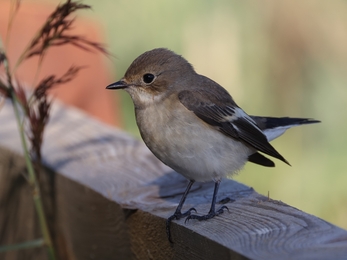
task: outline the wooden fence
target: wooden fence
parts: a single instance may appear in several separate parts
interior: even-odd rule
[[[230,211],[208,221],[200,222],[192,220],[185,224],[183,219],[172,223],[172,237],[174,244],[168,242],[165,231],[165,219],[173,213],[187,184],[185,179],[159,162],[140,141],[134,139],[119,130],[104,125],[74,109],[67,108],[55,102],[52,112],[52,116],[44,138],[43,157],[45,168],[40,176],[47,214],[60,259],[243,259],[347,259],[347,232],[325,221],[294,208],[279,201],[275,201],[258,194],[251,188],[231,180],[224,180],[221,185],[217,201],[227,205]],[[25,168],[18,132],[10,104],[6,102],[0,112],[0,245],[13,244],[40,237],[37,220],[33,206],[31,193],[23,176]],[[213,191],[213,183],[195,183],[186,201],[185,208],[196,207],[198,213],[208,212]],[[0,253],[0,259],[46,259],[46,254],[43,248]]]

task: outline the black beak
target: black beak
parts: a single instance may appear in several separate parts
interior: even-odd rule
[[[118,81],[107,86],[106,89],[123,89],[128,87],[129,85],[124,82],[125,81],[119,80],[121,81]]]

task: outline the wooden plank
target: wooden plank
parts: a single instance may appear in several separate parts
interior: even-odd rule
[[[158,161],[141,142],[116,129],[102,124],[88,117],[81,112],[55,103],[52,110],[52,117],[45,135],[43,151],[44,164],[58,173],[56,191],[61,205],[58,213],[63,229],[77,229],[66,238],[72,251],[76,250],[76,243],[88,234],[98,232],[97,225],[91,226],[93,219],[100,221],[101,217],[109,212],[103,207],[111,207],[116,220],[112,223],[112,217],[104,218],[105,227],[116,226],[115,222],[120,222],[118,228],[100,231],[105,233],[104,239],[98,238],[94,242],[106,241],[108,236],[115,235],[119,231],[124,240],[125,245],[130,245],[131,254],[125,250],[124,254],[129,254],[134,258],[158,259],[162,258],[189,259],[233,258],[274,259],[347,259],[347,231],[278,201],[274,201],[258,194],[251,188],[231,180],[224,180],[221,185],[218,200],[228,206],[230,211],[208,221],[200,222],[192,220],[185,224],[184,220],[174,221],[172,226],[173,246],[168,243],[165,232],[165,219],[172,214],[187,183],[185,179]],[[0,145],[21,153],[15,122],[10,105],[7,102],[0,112]],[[209,210],[213,189],[212,183],[194,184],[184,208],[195,207],[200,215]],[[101,214],[94,214],[87,210],[82,214],[74,208],[90,206],[96,193],[101,194],[100,205],[96,211]],[[84,201],[83,187],[94,192]],[[87,244],[93,243],[93,238],[85,238]],[[81,227],[86,228],[86,232],[79,234]],[[84,224],[81,216],[89,219]],[[75,216],[75,220],[68,218]]]
[[[51,226],[52,233],[59,259],[88,259],[94,256],[98,259],[115,259],[115,255],[119,259],[131,259],[132,253],[130,249],[130,242],[125,224],[123,210],[119,205],[88,188],[61,175],[53,173],[47,169],[41,169],[41,180],[42,193],[48,221]],[[32,192],[24,177],[26,171],[24,158],[0,147],[0,213],[0,245],[8,245],[35,239],[41,237],[32,199]],[[43,247],[0,253],[0,259],[47,259],[47,253]]]
[[[37,218],[35,214],[31,190],[23,176],[26,169],[24,159],[10,151],[4,149],[0,149],[0,245],[5,245],[16,244],[39,238],[40,234],[37,222]],[[44,259],[46,254],[44,248],[25,249],[18,251],[12,251],[0,253],[0,259],[12,260],[13,259]]]
[[[126,215],[120,205],[106,198],[87,187],[71,180],[57,173],[56,178],[56,188],[59,192],[56,193],[56,202],[57,232],[59,236],[60,242],[59,248],[64,248],[66,257],[62,257],[59,259],[101,259],[105,260],[118,259],[132,259],[133,255],[131,248],[129,235],[125,220]]]

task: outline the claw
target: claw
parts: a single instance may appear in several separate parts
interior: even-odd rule
[[[222,207],[218,209],[216,213],[219,213],[217,214],[216,215],[222,214],[224,211],[225,208],[230,214],[230,212],[227,206],[223,205],[225,206],[222,206]]]
[[[190,209],[183,213],[179,212],[176,212],[166,220],[166,231],[168,239],[170,243],[174,243],[173,242],[171,239],[171,234],[170,227],[172,220],[178,220],[185,217],[189,217],[190,216],[192,211],[197,212],[195,208],[190,208]]]
[[[207,220],[219,215],[223,213],[225,209],[229,212],[229,210],[227,206],[223,206],[216,211],[212,210],[206,215],[201,216],[195,215],[190,215],[186,217],[185,222],[186,223],[191,219],[196,219],[200,221],[205,220]]]
[[[170,218],[173,216],[169,217],[166,221],[166,231],[168,239],[170,243],[174,243],[173,242],[171,238],[171,233],[170,229],[171,221],[173,218]]]

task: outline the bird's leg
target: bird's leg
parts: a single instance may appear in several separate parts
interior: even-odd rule
[[[188,215],[185,221],[186,222],[190,220],[191,219],[196,219],[200,221],[210,219],[223,213],[225,208],[227,210],[229,209],[225,206],[223,206],[216,211],[215,209],[216,199],[220,183],[220,180],[219,180],[215,182],[215,186],[213,196],[210,210],[208,214],[206,215],[201,216],[195,215]]]
[[[177,208],[176,209],[174,214],[167,219],[166,224],[166,228],[167,236],[170,242],[173,243],[171,239],[170,225],[172,220],[176,219],[178,220],[184,217],[190,216],[192,210],[193,211],[197,212],[195,208],[191,208],[187,211],[183,213],[181,211],[182,207],[191,188],[194,182],[195,181],[191,180],[190,181],[181,199]]]

